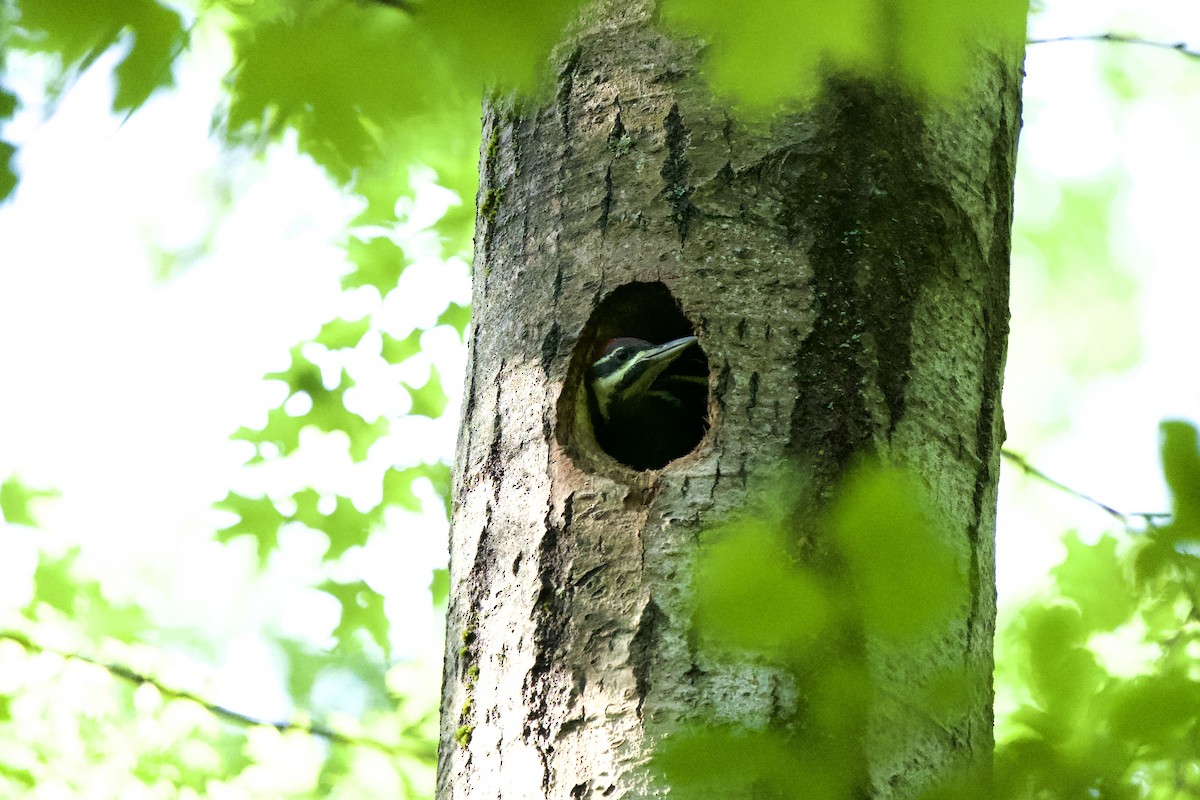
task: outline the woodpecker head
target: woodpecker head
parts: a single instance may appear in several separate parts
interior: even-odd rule
[[[687,336],[657,345],[641,339],[625,337],[610,340],[589,371],[588,384],[592,401],[594,425],[598,441],[607,452],[621,462],[638,469],[656,469],[692,450],[706,431],[707,365],[702,353],[697,353],[695,358],[681,358],[697,343],[697,336]]]
[[[698,340],[696,336],[686,336],[658,345],[637,338],[623,337],[612,339],[607,343],[601,356],[591,367],[589,379],[599,414],[604,421],[612,420],[614,404],[637,402],[647,399],[671,400],[668,392],[654,386],[656,379],[684,352]]]

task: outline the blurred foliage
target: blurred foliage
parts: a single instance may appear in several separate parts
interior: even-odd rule
[[[0,484],[0,515],[6,523],[33,526],[38,525],[32,507],[38,498],[52,498],[60,495],[56,490],[30,488],[16,475],[11,475]]]
[[[699,34],[711,47],[705,73],[715,90],[751,106],[774,107],[782,99],[810,97],[820,71],[832,67],[872,78],[898,81],[918,93],[946,97],[958,91],[966,79],[973,46],[980,38],[1003,41],[1016,58],[1024,46],[1028,0],[977,0],[971,4],[947,0],[907,0],[900,2],[853,0],[831,3],[814,0],[768,0],[740,4],[734,14],[722,0],[664,0],[662,17],[682,30]]]
[[[857,630],[902,640],[933,635],[962,602],[965,576],[958,574],[919,484],[891,470],[864,469],[848,477],[827,519],[810,523],[800,532],[790,511],[768,501],[753,513],[713,529],[695,573],[695,638],[702,658],[728,658],[779,674],[798,700],[763,729],[700,721],[665,740],[654,760],[676,797],[715,797],[747,790],[762,798],[846,798],[862,778],[859,744],[873,689],[861,652],[845,643]],[[1178,800],[1200,796],[1200,446],[1194,425],[1172,420],[1162,425],[1162,469],[1174,503],[1170,524],[1107,535],[1088,545],[1072,532],[1064,536],[1067,552],[1046,595],[1026,604],[997,642],[997,696],[1017,699],[1012,712],[998,719],[993,783],[990,787],[975,775],[952,775],[922,796],[924,800],[989,797],[999,800],[1070,800],[1074,798],[1146,798]],[[922,712],[935,720],[970,679],[948,674],[944,691],[934,692]],[[823,554],[801,558],[794,542],[812,541],[812,529],[833,535]],[[1137,663],[1108,664],[1114,650],[1104,642],[1121,642],[1116,657],[1140,653]]]
[[[777,476],[754,495],[744,515],[710,530],[692,582],[696,605],[694,636],[702,660],[754,665],[750,668],[775,673],[786,688],[780,694],[794,697],[763,730],[700,721],[666,739],[655,755],[655,764],[677,797],[750,796],[761,798],[848,798],[866,781],[862,742],[873,689],[860,640],[865,633],[904,646],[940,632],[965,601],[967,576],[960,573],[946,540],[946,531],[920,483],[901,471],[865,464],[846,477],[828,513],[811,520],[797,510],[806,501],[797,476]],[[937,718],[940,697],[931,697],[925,712]]]
[[[1023,700],[1014,712],[999,722],[995,774],[1000,798],[1085,797],[1179,799],[1200,797],[1200,526],[1200,457],[1195,426],[1174,420],[1163,423],[1162,456],[1164,476],[1172,495],[1174,513],[1170,523],[1125,536],[1106,536],[1090,547],[1068,534],[1066,559],[1054,572],[1054,592],[1024,608],[999,643],[997,685]],[[1097,647],[1106,638],[1138,644],[1139,664],[1108,664]]]

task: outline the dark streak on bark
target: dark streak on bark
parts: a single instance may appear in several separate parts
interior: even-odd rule
[[[465,452],[470,453],[474,432],[477,427],[474,423],[474,414],[476,403],[476,370],[468,370],[468,384],[466,388],[462,428],[466,433]],[[470,348],[471,352],[478,352],[480,326],[477,319],[471,322],[471,341]]]
[[[549,331],[543,339],[541,347],[541,355],[543,371],[546,376],[549,376],[551,365],[558,354],[562,336],[560,327],[556,321],[551,324]]]
[[[483,163],[480,178],[480,188],[478,201],[480,209],[479,219],[483,227],[483,243],[482,252],[483,270],[485,285],[491,269],[491,258],[497,224],[501,194],[497,179],[497,165],[500,157],[499,150],[501,120],[506,119],[504,114],[496,113],[491,116],[490,130],[486,131],[484,140],[487,144],[483,154]]]
[[[834,80],[823,102],[827,117],[821,141],[792,146],[777,156],[785,210],[780,222],[794,239],[811,241],[814,295],[820,311],[797,361],[797,403],[792,417],[789,449],[802,460],[818,453],[819,487],[829,488],[856,453],[869,452],[873,432],[863,389],[877,380],[890,414],[888,436],[904,415],[904,395],[911,363],[911,329],[915,299],[944,250],[946,202],[929,183],[921,152],[905,143],[920,140],[913,132],[924,126],[915,103],[894,87],[881,89],[855,80]],[[878,366],[868,372],[861,360],[865,345]]]
[[[607,144],[613,156],[605,171],[605,192],[601,202],[601,213],[599,224],[602,233],[607,231],[613,198],[613,189],[612,168],[615,161],[623,155],[623,149],[627,147],[627,131],[623,123],[620,98],[614,98],[615,114],[613,126],[608,135]]]
[[[543,770],[543,789],[548,792],[552,784],[553,742],[557,733],[553,720],[560,719],[563,701],[559,694],[565,681],[556,680],[555,675],[565,670],[561,653],[564,644],[570,603],[566,581],[567,566],[571,561],[569,537],[565,536],[565,530],[554,523],[552,506],[546,512],[543,535],[538,551],[539,592],[532,613],[534,628],[534,663],[525,678],[523,689],[525,717],[523,738],[537,749]]]
[[[645,700],[652,687],[651,678],[651,669],[657,658],[656,654],[661,636],[661,630],[667,620],[665,614],[651,598],[642,611],[629,647],[629,660],[635,681],[635,689],[638,697],[637,712],[641,716]]]
[[[724,361],[719,371],[712,392],[713,399],[717,402],[718,407],[724,412],[725,407],[725,398],[730,386],[732,378],[732,373],[728,361]]]
[[[476,635],[472,629],[479,618],[486,594],[491,582],[489,571],[493,562],[490,539],[494,507],[489,502],[485,508],[484,521],[476,546],[470,571],[467,577],[467,588],[468,610],[463,617],[467,622],[461,634],[463,655],[458,662],[458,680],[466,680],[466,669],[472,664],[478,663],[474,649]]]
[[[560,298],[563,280],[563,264],[560,256],[557,260],[555,279],[553,285],[553,302],[556,306]]]
[[[564,63],[559,75],[558,89],[556,99],[560,122],[560,126],[565,139],[570,139],[571,125],[570,102],[574,87],[574,78],[582,53],[581,47],[573,50]]]
[[[499,503],[504,470],[502,440],[503,436],[503,420],[500,376],[503,374],[505,365],[502,359],[497,372],[496,387],[496,399],[493,423],[492,439],[489,448],[488,455],[483,465],[483,473],[490,478],[492,482],[494,502]]]
[[[690,200],[694,189],[688,183],[690,167],[686,154],[690,136],[680,113],[678,104],[674,104],[664,121],[668,154],[660,171],[665,184],[664,195],[672,210],[672,218],[679,233],[681,243],[685,240],[691,220],[699,212]]]
[[[749,400],[746,409],[747,415],[750,416],[758,404],[758,394],[760,378],[759,373],[756,371],[751,373],[749,380]]]
[[[604,182],[605,191],[601,203],[601,213],[598,222],[601,232],[606,233],[608,228],[609,216],[612,203],[613,193],[612,168],[611,162],[606,168]]]

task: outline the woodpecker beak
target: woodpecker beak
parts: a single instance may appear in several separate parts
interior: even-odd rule
[[[646,351],[643,355],[644,360],[653,366],[648,367],[648,371],[653,373],[651,380],[658,375],[689,347],[698,341],[698,336],[686,336],[665,343]]]

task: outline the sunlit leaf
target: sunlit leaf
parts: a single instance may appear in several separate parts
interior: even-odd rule
[[[14,161],[15,161],[16,148],[8,142],[0,140],[0,203],[9,198],[15,190],[18,182],[18,177]],[[0,100],[11,96],[0,90]]]
[[[1111,536],[1104,536],[1094,545],[1084,545],[1075,533],[1069,533],[1062,539],[1068,551],[1067,558],[1052,570],[1062,596],[1074,601],[1080,610],[1085,627],[1094,631],[1111,630],[1128,620],[1137,607],[1137,598],[1126,578],[1124,568],[1117,554],[1117,541]]]
[[[9,523],[37,527],[38,523],[31,510],[31,501],[41,498],[59,497],[59,493],[55,490],[37,489],[28,488],[16,475],[12,475],[0,483],[0,513],[5,521]]]
[[[675,732],[654,754],[654,765],[670,784],[670,796],[695,800],[732,796],[751,796],[765,800],[792,800],[797,797],[830,800],[852,796],[856,761],[852,752],[837,743],[802,741],[782,730],[746,731],[714,726]],[[751,785],[755,788],[752,795],[745,792]]]
[[[54,557],[46,555],[40,556],[34,578],[34,602],[41,602],[69,617],[74,617],[76,609],[76,602],[80,592],[79,581],[73,573],[73,566],[77,559],[79,550],[75,548],[61,557]]]
[[[334,509],[328,514],[320,512],[316,501],[317,493],[310,489],[295,496],[297,503],[297,511],[293,518],[311,528],[325,533],[329,540],[329,547],[325,554],[325,559],[330,560],[338,558],[351,547],[365,544],[373,527],[379,522],[379,514],[375,511],[365,513],[358,511],[348,498],[340,496],[336,497]]]
[[[461,305],[452,302],[447,308],[437,319],[437,324],[447,324],[452,326],[462,334],[465,330],[469,322],[471,315],[471,310],[469,306]]]
[[[1172,518],[1173,538],[1182,539],[1200,540],[1200,442],[1196,427],[1183,421],[1166,421],[1161,424],[1162,437],[1161,454],[1163,474],[1172,497],[1173,514]]]
[[[432,603],[435,609],[444,609],[449,599],[450,589],[449,571],[446,569],[434,569],[432,572],[430,588]]]
[[[389,625],[384,611],[383,598],[363,581],[348,583],[327,581],[316,587],[337,599],[342,609],[341,619],[333,634],[344,644],[351,643],[355,634],[360,631],[367,633],[376,644],[382,649],[386,658],[390,652],[390,644],[388,638]]]
[[[307,642],[284,638],[274,639],[287,658],[286,680],[289,695],[296,704],[318,714],[324,711],[335,712],[336,708],[323,709],[320,698],[314,696],[314,685],[323,671],[350,672],[357,686],[366,691],[368,707],[380,709],[390,707],[389,692],[379,660],[365,655],[359,647],[336,648],[332,653],[315,649]]]
[[[415,26],[410,16],[378,4],[321,1],[289,6],[287,13],[267,18],[250,13],[243,16],[233,35],[237,64],[230,83],[229,133],[236,138],[242,129],[264,130],[275,137],[288,125],[298,130],[300,146],[342,183],[349,181],[357,165],[373,163],[381,157],[377,132],[380,127],[430,109],[448,79],[441,60],[420,26]]]
[[[382,296],[394,289],[406,264],[406,258],[401,248],[390,239],[382,236],[365,240],[357,238],[351,238],[347,246],[347,256],[356,268],[342,278],[342,285],[345,290],[365,286],[374,286]]]
[[[325,324],[313,341],[331,350],[351,348],[355,347],[369,329],[371,324],[369,316],[355,321],[349,321],[342,319],[335,319]]]
[[[287,519],[280,513],[271,499],[267,497],[250,498],[231,492],[224,499],[214,504],[214,508],[230,511],[238,515],[239,521],[232,525],[216,532],[216,539],[221,542],[227,542],[239,536],[251,536],[256,542],[260,564],[265,565],[272,551],[278,547],[278,536],[280,528]]]
[[[436,368],[431,368],[429,378],[423,386],[414,388],[406,385],[412,400],[410,414],[436,418],[442,415],[445,409],[448,399],[442,388],[439,374]]]
[[[497,3],[492,0],[434,0],[422,6],[418,21],[422,27],[426,27],[432,40],[440,43],[455,65],[465,84],[482,88],[489,85],[501,85],[525,92],[533,89],[544,69],[551,48],[560,37],[580,0],[525,0],[519,3]]]
[[[305,393],[311,401],[311,407],[303,415],[291,416],[280,407],[269,411],[267,425],[259,431],[242,428],[233,437],[257,444],[270,443],[276,446],[282,455],[290,454],[298,447],[300,430],[310,425],[324,432],[343,431],[348,438],[351,457],[356,461],[362,461],[370,448],[389,428],[388,421],[382,417],[372,421],[346,409],[343,394],[355,384],[345,369],[340,373],[338,384],[332,390],[325,387],[320,369],[305,358],[299,345],[291,350],[292,363],[287,370],[266,375],[266,379],[279,380],[288,385],[289,397],[299,393]]]
[[[51,2],[25,0],[21,4],[20,22],[14,44],[27,50],[54,53],[60,56],[64,70],[70,71],[86,69],[97,57],[115,44],[127,32],[133,41],[127,53],[115,69],[116,87],[113,104],[114,111],[129,111],[140,107],[154,91],[173,84],[173,61],[183,48],[187,37],[180,14],[151,0],[58,0]]]
[[[388,363],[397,364],[420,352],[420,340],[423,330],[415,329],[402,339],[398,339],[386,333],[382,334],[383,343],[382,356]]]
[[[748,519],[730,524],[714,532],[715,541],[703,554],[697,567],[694,587],[696,594],[696,623],[698,632],[728,646],[777,655],[810,646],[829,620],[829,603],[815,577],[798,565],[788,552],[778,528],[760,520]]]

